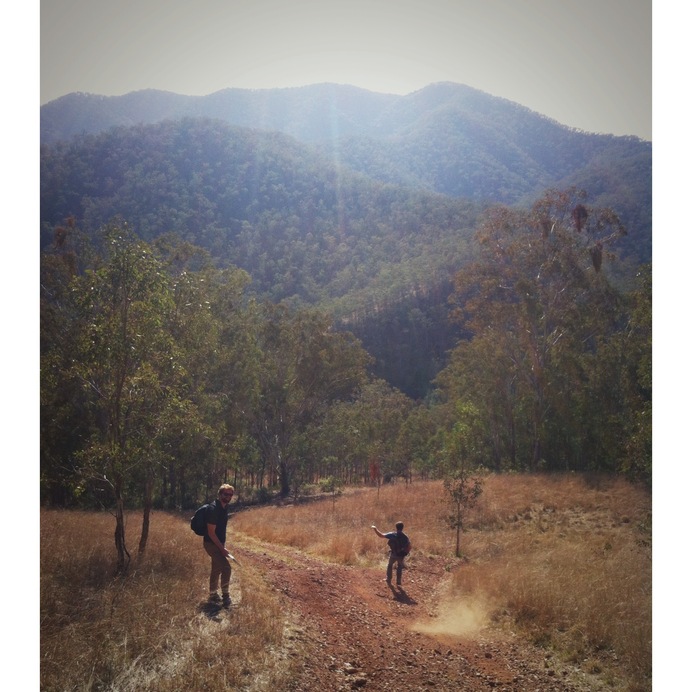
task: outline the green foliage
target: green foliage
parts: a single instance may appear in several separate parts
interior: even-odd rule
[[[250,429],[263,456],[277,472],[282,494],[286,495],[290,492],[291,478],[300,464],[299,447],[301,440],[299,433],[308,426],[317,424],[324,416],[330,404],[348,397],[364,380],[368,356],[351,335],[332,331],[329,319],[317,311],[292,312],[287,307],[265,304],[255,332],[260,355],[257,377],[259,387],[256,413],[252,414],[249,421]]]
[[[467,510],[473,508],[483,489],[483,480],[479,477],[472,477],[463,467],[459,467],[452,474],[444,478],[443,485],[451,510],[446,517],[447,525],[456,532],[456,542],[455,553],[456,557],[461,557],[461,535],[463,528],[463,519]]]
[[[529,213],[500,207],[491,211],[479,229],[480,259],[457,275],[454,297],[458,318],[474,336],[456,347],[438,381],[447,402],[470,401],[478,408],[489,465],[495,469],[617,470],[622,463],[623,431],[637,427],[634,419],[646,414],[646,391],[636,385],[636,369],[626,364],[637,352],[644,360],[650,352],[650,328],[633,329],[627,322],[627,307],[607,279],[608,248],[622,235],[622,227],[613,212],[587,208],[576,191],[549,192]],[[594,247],[599,250],[598,261],[594,257]]]
[[[310,439],[309,454],[313,460],[332,460],[332,464],[324,470],[347,484],[389,481],[396,477],[410,479],[412,471],[411,463],[412,459],[399,440],[413,404],[409,398],[383,381],[376,379],[366,383],[348,399],[335,403],[328,411],[318,427],[312,427],[309,432]],[[325,468],[322,464],[315,464],[315,468]]]
[[[350,334],[333,331],[329,319],[319,313],[258,304],[244,295],[249,279],[242,270],[210,268],[192,248],[174,243],[158,247],[162,254],[121,227],[107,227],[102,238],[103,259],[80,275],[71,275],[59,256],[47,255],[43,258],[41,385],[42,454],[42,497],[58,504],[100,502],[116,514],[116,542],[121,570],[128,560],[123,510],[128,506],[144,506],[146,528],[148,511],[154,504],[166,507],[193,506],[229,478],[261,487],[278,480],[284,492],[300,474],[300,445],[307,427],[318,425],[331,404],[350,396],[365,380],[368,356]],[[144,527],[139,550],[147,544]]]
[[[626,387],[624,397],[624,409],[628,412],[620,439],[622,452],[619,469],[634,480],[651,484],[652,476],[652,282],[651,265],[642,267],[638,277],[637,288],[629,295],[630,313],[630,321],[621,336],[623,359],[627,366],[623,370],[623,383]]]
[[[343,491],[343,484],[341,480],[333,476],[322,479],[319,484],[321,492],[330,494],[332,499],[332,506],[335,507],[336,499],[342,495]]]

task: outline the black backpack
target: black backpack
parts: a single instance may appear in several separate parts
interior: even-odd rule
[[[193,532],[199,536],[203,536],[207,535],[207,524],[208,510],[213,507],[213,503],[208,503],[199,507],[191,518],[190,522],[190,526]]]
[[[401,557],[408,555],[410,551],[410,542],[407,536],[402,533],[395,536],[388,541],[390,549],[398,556]]]

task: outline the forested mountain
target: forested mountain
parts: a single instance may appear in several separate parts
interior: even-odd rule
[[[651,145],[640,140],[578,133],[511,103],[459,85],[440,83],[406,97],[382,96],[353,88],[330,85],[263,92],[229,90],[207,97],[183,97],[149,90],[111,99],[75,94],[42,107],[42,128],[55,131],[59,116],[76,123],[87,116],[103,127],[114,120],[155,120],[185,112],[202,112],[289,132],[313,143],[280,132],[233,126],[219,119],[187,118],[115,128],[42,146],[41,191],[42,247],[52,242],[54,228],[73,215],[88,236],[116,215],[130,223],[145,241],[169,232],[207,249],[216,260],[248,270],[256,293],[271,300],[325,306],[354,330],[378,357],[379,373],[414,396],[423,396],[459,332],[448,324],[446,302],[453,274],[469,257],[468,242],[482,207],[492,202],[530,203],[545,187],[575,182],[589,193],[589,203],[617,210],[628,232],[617,247],[624,267],[648,261],[651,255]],[[420,349],[408,342],[424,325],[433,345],[425,364],[414,354]],[[96,105],[111,116],[94,116]]]
[[[386,302],[417,289],[427,290],[439,275],[447,280],[469,251],[464,241],[469,239],[480,208],[477,204],[428,192],[384,184],[330,163],[316,152],[286,135],[232,127],[218,121],[190,119],[119,129],[42,148],[41,183],[42,247],[52,243],[54,228],[73,215],[88,236],[117,216],[131,224],[142,239],[149,241],[169,232],[205,249],[222,264],[232,264],[249,271],[257,294],[275,301],[287,299],[312,304],[338,304],[339,316],[356,311],[368,302]],[[361,294],[356,304],[349,304],[348,295]]]
[[[189,505],[225,477],[254,490],[279,487],[283,495],[324,477],[359,483],[394,475],[457,473],[463,463],[503,469],[604,469],[650,479],[651,333],[650,275],[643,263],[651,259],[651,147],[641,140],[575,132],[510,103],[455,85],[436,85],[406,97],[375,95],[355,89],[327,85],[299,90],[218,94],[194,99],[150,91],[112,99],[70,96],[42,108],[41,177],[41,283],[42,493],[56,504],[80,503],[110,493],[122,511],[125,496],[148,507]],[[84,103],[100,107],[100,124],[90,134],[62,135],[59,122],[92,122]]]
[[[378,180],[487,202],[530,203],[548,188],[576,185],[588,191],[593,204],[613,207],[630,231],[627,252],[641,262],[650,259],[651,207],[651,144],[637,138],[587,133],[571,129],[519,105],[463,85],[441,82],[404,96],[375,93],[349,86],[325,84],[296,88],[261,90],[226,89],[204,97],[149,90],[113,97],[76,93],[52,101],[41,108],[41,142],[48,144],[83,134],[102,132],[114,126],[129,126],[185,117],[208,117],[243,127],[282,132],[322,150],[332,162],[352,168]]]
[[[362,175],[336,167],[313,150],[286,135],[235,128],[219,121],[189,120],[123,128],[43,148],[41,176],[42,247],[53,243],[55,228],[74,215],[82,231],[90,236],[116,216],[128,222],[146,242],[169,232],[208,251],[221,265],[243,267],[252,277],[252,290],[262,299],[323,306],[357,332],[371,317],[378,321],[387,311],[434,310],[438,346],[426,365],[398,367],[405,379],[397,383],[414,394],[423,395],[454,335],[443,315],[453,273],[469,257],[468,243],[480,210],[476,204],[431,193],[375,182]],[[388,338],[400,343],[398,330],[390,329]]]

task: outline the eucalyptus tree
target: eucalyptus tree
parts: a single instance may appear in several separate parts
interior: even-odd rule
[[[61,224],[52,229],[53,242],[42,252],[40,260],[40,468],[42,501],[66,507],[81,500],[85,487],[75,456],[89,432],[88,399],[79,381],[74,377],[73,364],[79,341],[79,316],[73,297],[73,280],[86,264],[93,262],[95,255],[89,239],[77,225],[74,217],[70,216]]]
[[[410,479],[415,471],[425,478],[436,474],[436,462],[434,450],[434,443],[438,429],[438,424],[435,418],[435,409],[423,403],[412,404],[409,411],[399,429],[395,444],[396,456],[406,477]]]
[[[322,420],[330,404],[349,398],[365,380],[367,363],[371,359],[352,334],[333,330],[331,320],[322,313],[311,310],[291,311],[284,305],[265,304],[262,308],[261,321],[256,329],[256,338],[260,353],[258,407],[249,413],[251,429],[263,457],[276,473],[282,495],[290,494],[292,477],[301,464],[301,435],[309,426]]]
[[[652,280],[650,264],[641,267],[637,277],[637,285],[626,297],[626,322],[616,338],[610,339],[603,349],[605,356],[598,364],[597,377],[594,377],[594,389],[598,388],[598,395],[611,400],[617,391],[617,426],[611,435],[619,445],[620,452],[617,460],[617,469],[633,480],[650,485],[652,481]],[[615,370],[618,375],[617,380],[612,377]]]
[[[493,449],[493,465],[524,466],[534,470],[546,462],[566,466],[583,463],[588,452],[589,396],[588,380],[600,345],[619,328],[620,302],[603,269],[604,261],[612,257],[609,247],[625,232],[616,216],[609,210],[588,209],[582,193],[572,190],[563,192],[550,191],[529,210],[496,207],[488,211],[477,232],[479,259],[456,274],[453,298],[457,317],[473,335],[471,342],[458,346],[439,382],[449,398],[466,400],[477,406],[485,423],[487,445]],[[598,409],[591,404],[592,416]]]
[[[379,378],[364,383],[349,399],[336,402],[330,406],[323,419],[308,431],[309,453],[321,476],[334,475],[347,484],[366,483],[370,482],[380,484],[383,480],[398,476],[411,479],[411,463],[410,448],[403,442],[402,432],[414,404],[407,396]]]
[[[377,379],[364,386],[354,404],[362,437],[366,443],[367,465],[362,470],[363,479],[367,481],[368,476],[372,476],[375,468],[378,474],[385,480],[395,477],[403,477],[410,481],[410,463],[401,446],[397,444],[403,426],[413,406],[413,401],[407,396],[381,379]]]
[[[102,265],[74,278],[71,287],[78,327],[71,367],[72,375],[80,383],[83,394],[88,398],[90,433],[79,453],[83,475],[93,481],[97,480],[112,493],[116,523],[115,538],[119,570],[125,570],[129,557],[126,542],[124,510],[126,493],[137,478],[145,487],[150,481],[154,466],[159,459],[156,441],[166,424],[169,394],[175,380],[176,363],[173,344],[165,321],[171,309],[171,295],[168,276],[147,244],[134,238],[127,227],[107,228],[104,237],[105,258]]]
[[[357,393],[352,400],[344,400],[333,403],[319,422],[310,426],[305,434],[306,453],[314,470],[313,476],[317,479],[327,476],[337,476],[344,484],[351,485],[361,482],[363,477],[363,461],[368,459],[367,441],[363,433],[360,418],[356,409]]]
[[[261,392],[263,372],[263,353],[258,334],[263,329],[263,310],[255,301],[244,294],[251,278],[243,270],[228,268],[215,274],[208,283],[212,311],[218,323],[218,341],[208,367],[208,402],[215,414],[220,440],[219,456],[213,467],[214,478],[222,478],[237,485],[238,476],[249,477],[260,486],[267,470],[261,455],[255,428],[256,416],[261,407]]]
[[[651,265],[641,268],[638,278],[638,284],[631,296],[632,305],[631,318],[625,333],[629,347],[628,351],[631,376],[628,400],[630,404],[630,426],[621,468],[632,477],[650,484],[652,480],[652,386],[652,282]]]
[[[89,431],[88,414],[88,398],[80,383],[73,375],[72,369],[79,335],[75,328],[76,312],[71,296],[70,284],[75,274],[59,255],[45,253],[41,256],[40,287],[40,480],[42,502],[65,507],[77,502],[84,488],[75,455]]]
[[[168,323],[176,348],[177,360],[183,373],[185,386],[174,412],[178,424],[171,426],[168,447],[176,452],[170,460],[165,480],[170,503],[188,505],[205,497],[222,482],[226,482],[242,462],[238,457],[239,441],[248,433],[239,412],[255,405],[257,369],[257,358],[252,341],[254,317],[248,307],[245,291],[251,279],[246,272],[235,268],[217,269],[199,255],[202,250],[184,245],[174,245],[167,253],[167,269],[171,277],[172,305]]]

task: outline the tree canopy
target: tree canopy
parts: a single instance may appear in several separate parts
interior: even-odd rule
[[[610,211],[588,209],[575,192],[550,192],[528,212],[499,207],[489,212],[478,231],[480,258],[457,274],[453,296],[457,317],[473,335],[453,349],[449,363],[437,378],[442,392],[449,402],[466,401],[478,408],[493,469],[618,470],[627,464],[623,441],[647,407],[647,394],[634,370],[648,351],[645,330],[635,335],[630,326],[627,301],[608,281],[603,264],[610,255],[609,248],[625,232],[617,218]]]

